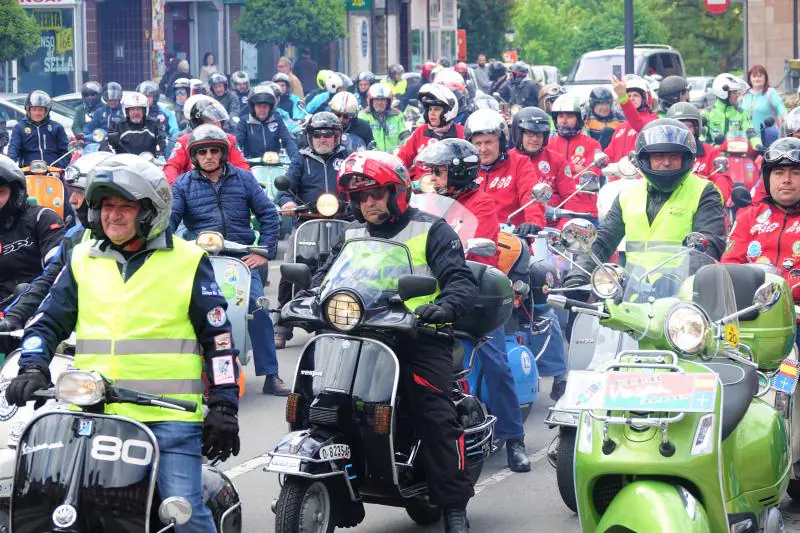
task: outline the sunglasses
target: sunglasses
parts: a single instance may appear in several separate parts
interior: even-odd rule
[[[778,162],[784,159],[787,159],[794,163],[800,164],[800,150],[795,149],[786,151],[775,148],[766,150],[764,156],[764,160],[769,163]]]
[[[352,200],[357,203],[361,203],[365,202],[369,198],[370,198],[376,201],[381,200],[384,198],[388,191],[383,188],[379,188],[366,191],[356,192],[350,195]]]
[[[311,133],[312,138],[317,139],[331,139],[335,138],[335,133],[331,130],[316,130]]]
[[[212,155],[217,155],[221,153],[221,149],[217,147],[212,147],[210,148],[201,148],[196,150],[196,154],[200,155],[201,156],[205,156],[208,152]]]

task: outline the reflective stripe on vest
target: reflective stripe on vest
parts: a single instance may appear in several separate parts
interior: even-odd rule
[[[141,422],[176,421],[202,422],[203,361],[194,329],[188,314],[196,271],[204,252],[193,244],[175,238],[173,250],[158,250],[150,254],[139,269],[125,283],[115,259],[88,255],[94,242],[80,243],[73,251],[71,267],[78,289],[78,317],[76,325],[76,368],[97,371],[117,386],[140,392],[196,402],[199,408],[193,413],[164,408],[126,404],[109,404],[104,412],[130,417]]]
[[[389,240],[404,244],[410,251],[412,263],[412,273],[416,275],[435,277],[427,262],[426,251],[428,234],[433,223],[429,222],[411,220],[400,232]],[[437,282],[437,289],[433,294],[411,299],[405,302],[407,308],[412,312],[421,305],[434,302],[440,291]],[[345,240],[369,237],[366,227],[358,227],[347,229],[345,233]]]
[[[648,268],[655,266],[665,258],[651,257],[645,260],[642,256],[650,248],[667,245],[672,246],[680,245],[688,233],[692,231],[693,219],[699,205],[700,199],[708,181],[690,173],[672,193],[656,215],[651,227],[647,214],[647,180],[641,179],[621,192],[619,198],[625,230],[626,244],[626,261]]]

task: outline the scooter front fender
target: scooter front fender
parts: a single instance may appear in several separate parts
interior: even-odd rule
[[[627,531],[642,533],[709,533],[712,529],[705,510],[700,502],[686,490],[678,485],[656,480],[642,480],[626,485],[614,498],[599,522],[596,531],[601,532],[623,528]]]

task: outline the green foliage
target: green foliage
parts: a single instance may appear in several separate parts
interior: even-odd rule
[[[283,46],[288,44],[303,45],[319,44],[346,37],[345,18],[345,7],[342,0],[246,0],[241,16],[236,25],[236,30],[244,41],[257,45],[269,43]]]
[[[470,60],[475,62],[479,53],[484,53],[489,58],[500,58],[506,47],[505,38],[505,31],[509,26],[509,18],[512,8],[512,0],[469,0],[459,2],[460,14],[458,27],[466,30],[467,36],[467,52]]]
[[[33,18],[18,4],[17,0],[0,0],[0,63],[23,57],[36,51],[40,44],[40,33]]]
[[[574,44],[575,40],[583,30],[582,20],[589,14],[567,0],[563,1],[545,0],[521,0],[516,4],[513,19],[515,23],[516,35],[514,46],[520,50],[520,58],[533,64],[556,65],[564,72],[568,72],[575,58]]]

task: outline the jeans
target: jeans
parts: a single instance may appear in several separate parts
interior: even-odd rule
[[[561,377],[567,372],[566,361],[564,355],[564,341],[561,326],[557,316],[552,308],[541,314],[541,316],[551,318],[550,340],[547,348],[537,362],[537,369],[541,377]],[[539,351],[532,349],[535,356]]]
[[[257,298],[264,295],[263,284],[258,270],[253,269],[251,273],[249,312],[253,314],[253,319],[249,321],[248,329],[253,351],[253,356],[256,375],[260,376],[277,375],[279,370],[274,341],[274,334],[273,323],[266,308],[254,313],[252,312],[257,306]]]
[[[489,407],[491,411],[497,418],[495,429],[497,440],[503,440],[520,439],[524,438],[524,430],[522,422],[519,400],[516,393],[514,379],[507,358],[504,328],[502,327],[490,333],[490,339],[479,347],[477,351],[485,377],[489,395]]]
[[[188,523],[181,526],[176,525],[175,533],[215,533],[216,529],[211,512],[204,504],[202,490],[202,457],[201,452],[202,424],[182,422],[161,422],[147,424],[155,436],[159,445],[160,459],[157,481],[159,495],[162,500],[172,496],[179,496],[187,499],[192,507],[192,515]]]

